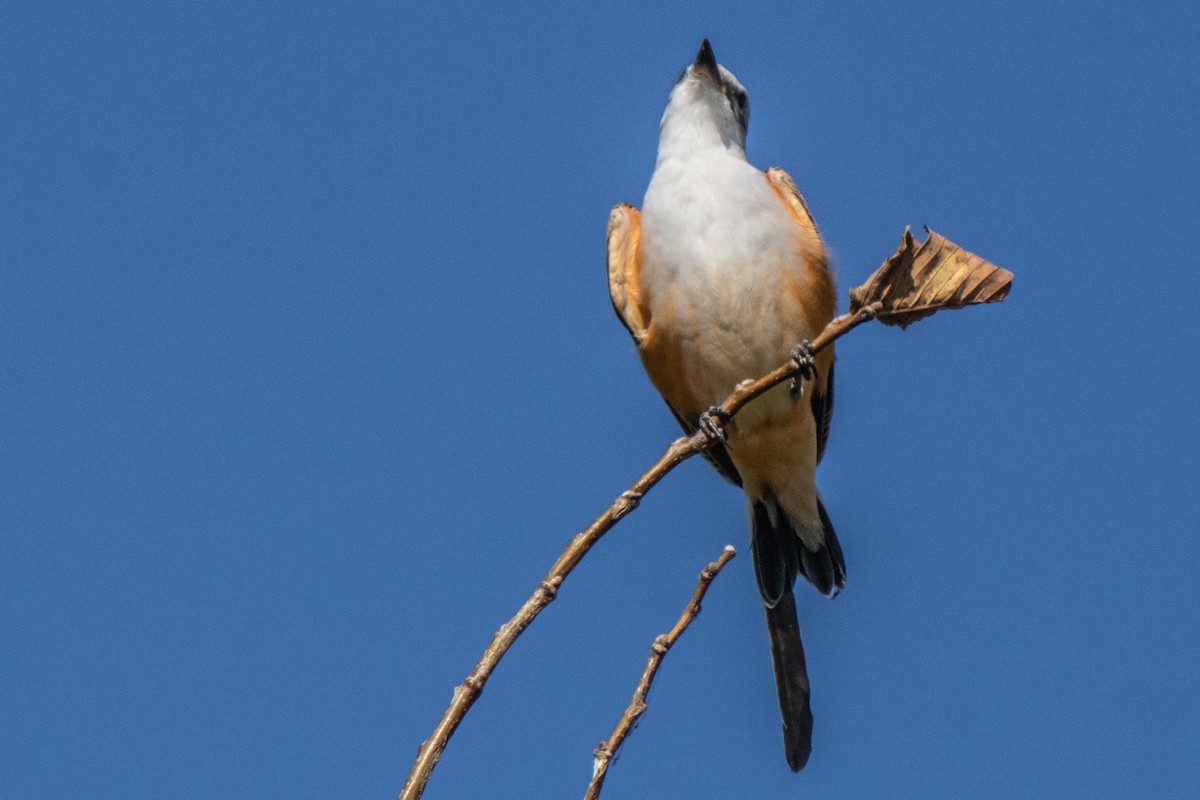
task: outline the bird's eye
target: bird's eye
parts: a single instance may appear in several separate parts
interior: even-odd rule
[[[743,92],[736,92],[729,95],[729,100],[733,111],[739,122],[743,128],[747,128],[749,112],[747,95]]]

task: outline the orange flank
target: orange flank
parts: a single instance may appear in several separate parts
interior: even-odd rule
[[[682,419],[694,421],[712,404],[697,397],[688,376],[685,366],[682,341],[671,332],[679,330],[676,321],[660,311],[660,318],[654,318],[638,351],[648,376],[671,410]]]

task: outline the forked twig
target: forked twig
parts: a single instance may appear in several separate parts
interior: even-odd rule
[[[701,611],[701,603],[712,581],[729,560],[737,553],[732,546],[727,545],[717,560],[709,564],[701,571],[697,586],[689,603],[669,633],[658,635],[652,645],[649,659],[631,700],[609,739],[600,743],[596,749],[593,774],[585,795],[585,800],[596,800],[599,796],[610,764],[624,741],[648,708],[646,700],[651,685],[666,654]]]
[[[662,457],[588,527],[576,535],[526,602],[496,633],[473,670],[454,691],[453,699],[429,737],[423,742],[398,800],[418,800],[451,736],[478,697],[495,667],[516,639],[555,597],[561,584],[596,542],[621,519],[635,509],[647,492],[680,463],[705,450],[723,437],[726,422],[748,403],[776,385],[805,373],[809,366],[791,358],[760,379],[740,383],[711,418],[712,426],[702,426],[696,433],[673,442]],[[941,309],[1004,300],[1011,284],[1012,274],[963,250],[930,231],[929,239],[918,246],[907,230],[899,248],[864,284],[851,292],[851,313],[834,318],[810,344],[809,353],[815,354],[852,329],[877,316],[890,324],[905,324]]]
[[[647,492],[680,463],[708,448],[717,438],[700,430],[690,436],[678,439],[669,446],[663,456],[589,526],[575,536],[534,592],[511,619],[498,630],[475,667],[461,685],[455,688],[452,701],[430,736],[419,747],[416,760],[397,800],[417,800],[422,794],[430,776],[449,740],[469,709],[478,698],[491,673],[515,640],[556,596],[559,587],[595,543],[621,519],[635,509]],[[766,376],[739,384],[721,406],[725,419],[730,418],[749,402],[769,389],[802,373],[808,367],[790,358]],[[874,317],[879,304],[873,304],[831,321],[811,344],[811,352],[815,354],[858,325]]]

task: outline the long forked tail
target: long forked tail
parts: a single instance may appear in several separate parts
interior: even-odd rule
[[[801,573],[824,594],[833,595],[845,584],[845,568],[841,550],[824,507],[817,497],[818,520],[810,523],[815,530],[805,530],[803,536],[776,500],[768,493],[763,497],[751,501],[751,538],[756,576],[764,604],[783,725],[786,758],[793,771],[798,771],[807,763],[811,750],[812,717],[810,707],[810,688],[793,591],[796,576]],[[821,547],[815,551],[809,550],[803,539],[821,541]]]
[[[810,758],[813,720],[810,707],[810,686],[806,668],[805,656],[799,629],[794,596],[789,589],[774,607],[766,607],[766,617],[783,726],[785,753],[790,768],[794,771],[801,770]]]

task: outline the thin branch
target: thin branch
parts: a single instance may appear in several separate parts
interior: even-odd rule
[[[595,759],[592,777],[585,795],[585,800],[595,800],[599,797],[609,766],[626,738],[647,710],[647,696],[651,685],[666,654],[701,611],[701,603],[712,581],[729,560],[737,554],[732,546],[727,545],[717,560],[709,564],[701,571],[697,586],[689,603],[672,629],[667,633],[658,636],[653,643],[648,662],[628,706],[608,740],[601,742],[594,753]]]
[[[776,385],[804,373],[808,367],[791,358],[766,376],[740,384],[696,433],[673,442],[662,457],[585,530],[575,536],[538,587],[513,618],[497,632],[475,668],[454,693],[453,700],[428,739],[423,742],[398,800],[418,800],[448,741],[481,692],[492,671],[515,640],[557,595],[558,588],[591,547],[614,525],[636,507],[647,492],[678,464],[724,439],[726,422],[750,401]],[[851,313],[832,320],[809,346],[814,355],[856,326],[876,317],[889,324],[904,325],[940,310],[1004,300],[1011,286],[1013,274],[958,247],[930,230],[928,240],[918,246],[907,230],[896,253],[882,264],[866,283],[851,292]]]
[[[455,688],[451,703],[428,738],[420,745],[415,762],[397,800],[416,800],[420,798],[431,774],[452,735],[480,694],[492,672],[513,643],[547,605],[554,600],[562,583],[596,542],[619,521],[636,508],[646,493],[680,463],[710,447],[719,438],[701,429],[691,436],[678,439],[669,446],[663,456],[587,528],[575,536],[536,589],[514,616],[497,631],[475,667],[461,685]],[[766,376],[739,384],[720,407],[727,420],[753,399],[776,385],[800,375],[806,366],[790,358]],[[880,303],[871,303],[853,313],[838,317],[831,321],[811,344],[811,351],[815,354],[855,327],[873,318],[880,308]],[[720,416],[713,422],[720,427]]]

